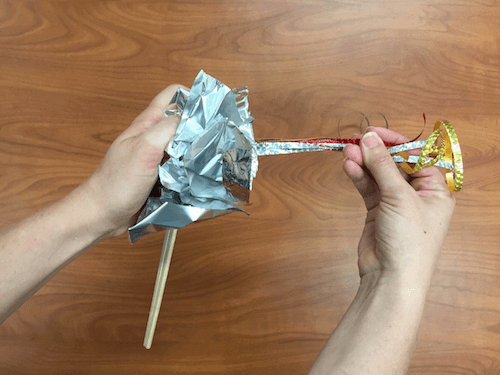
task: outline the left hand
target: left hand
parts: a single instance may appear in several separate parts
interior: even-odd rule
[[[104,232],[103,239],[115,237],[126,233],[128,228],[134,225],[150,193],[158,178],[158,166],[162,159],[167,145],[174,136],[180,121],[180,116],[164,117],[164,110],[177,108],[175,104],[168,104],[179,87],[187,88],[181,85],[176,84],[168,87],[156,96],[145,111],[141,113],[125,131],[113,142],[103,160],[93,175],[78,188],[84,196],[88,198],[92,220],[96,222]]]

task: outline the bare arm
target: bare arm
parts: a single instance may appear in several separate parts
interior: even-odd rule
[[[62,200],[15,225],[3,229],[0,233],[0,324],[4,321],[19,307],[58,272],[87,249],[101,241],[126,233],[128,227],[134,225],[139,213],[158,177],[158,163],[162,160],[166,146],[175,133],[180,118],[173,116],[165,118],[163,114],[164,110],[176,106],[168,103],[180,85],[172,85],[156,96],[149,106],[112,144],[103,161],[93,175],[80,186]]]
[[[322,374],[405,374],[407,370],[417,343],[418,331],[424,305],[426,291],[425,287],[412,288],[407,286],[403,280],[398,280],[397,276],[363,277],[356,297],[328,341],[310,372],[311,375]]]
[[[93,221],[93,214],[87,209],[91,206],[88,198],[78,188],[62,200],[15,225],[6,228],[0,234],[0,295],[0,324],[60,270],[90,247],[106,238],[107,234],[105,228],[99,225],[98,221]]]
[[[381,374],[386,375],[405,374],[417,344],[418,332],[426,296],[439,254],[447,233],[455,202],[439,170],[435,167],[426,168],[410,176],[398,169],[383,144],[377,142],[371,149],[366,142],[367,138],[381,140],[376,136],[364,137],[359,146],[346,146],[344,168],[363,198],[367,211],[365,226],[358,248],[358,263],[361,281],[357,295],[311,369],[310,374],[345,374],[356,375]],[[385,129],[373,128],[385,140],[391,142],[407,142],[406,138]]]

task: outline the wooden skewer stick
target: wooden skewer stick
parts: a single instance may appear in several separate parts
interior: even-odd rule
[[[168,229],[165,234],[163,246],[158,270],[154,290],[149,316],[145,336],[143,345],[146,349],[150,349],[152,344],[154,334],[161,305],[172,256],[177,232],[177,229]]]

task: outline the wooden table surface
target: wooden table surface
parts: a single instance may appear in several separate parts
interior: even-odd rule
[[[456,194],[457,206],[427,300],[418,346],[408,374],[500,374],[500,259],[498,242],[500,229],[499,168],[500,62],[500,7],[493,1],[287,1],[44,0],[0,0],[0,227],[6,227],[61,199],[94,172],[111,144],[158,92],[173,82],[190,86],[201,68],[230,87],[248,85],[256,138],[336,137],[338,120],[361,110],[376,125],[382,124],[378,111],[386,115],[390,128],[413,139],[422,129],[422,111],[430,122],[421,138],[426,139],[435,120],[448,120],[454,126],[462,147],[465,169],[464,189]],[[148,352],[142,345],[164,233],[151,234],[131,246],[126,235],[101,243],[70,264],[0,326],[0,374],[305,374],[353,299],[358,286],[357,246],[366,214],[360,196],[342,169],[342,152],[315,153],[262,157],[247,213],[235,213],[180,229],[153,346]],[[351,136],[355,129],[348,120],[341,121],[341,136]]]

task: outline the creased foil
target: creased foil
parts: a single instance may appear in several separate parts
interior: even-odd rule
[[[356,139],[328,139],[293,141],[279,140],[255,141],[252,125],[253,120],[248,109],[248,90],[246,86],[231,90],[219,81],[200,71],[190,91],[179,89],[172,100],[183,113],[176,134],[166,149],[170,158],[163,164],[159,165],[159,181],[149,196],[136,224],[128,230],[131,243],[150,233],[171,228],[179,229],[194,222],[211,218],[234,211],[243,211],[242,206],[248,202],[253,180],[257,174],[259,156],[296,153],[310,151],[341,150]],[[423,168],[434,165],[447,169],[446,180],[450,191],[459,191],[463,183],[463,163],[460,147],[454,130],[449,123],[440,121],[435,124],[434,131],[427,141],[413,141],[388,147],[388,151],[408,174],[414,173]],[[422,149],[420,156],[408,155],[407,150]],[[441,135],[441,145],[435,144]],[[446,130],[439,130],[442,125]],[[412,168],[408,163],[415,164]]]
[[[253,179],[256,175],[258,166],[256,146],[252,125],[253,120],[248,109],[247,86],[232,90],[201,70],[190,90],[179,89],[170,103],[175,103],[182,112],[181,120],[174,137],[167,147],[167,152],[170,157],[164,164],[159,165],[159,181],[156,192],[151,193],[134,226],[128,229],[131,244],[149,233],[172,228],[179,229],[193,222],[214,217],[234,211],[243,211],[242,206],[248,202]]]
[[[289,154],[296,153],[316,151],[335,150],[342,150],[348,145],[345,143],[320,143],[310,144],[302,142],[295,142],[291,141],[285,142],[267,142],[257,142],[257,152],[258,156],[275,155]],[[404,151],[422,148],[426,145],[428,141],[416,141],[399,145],[388,148],[388,152],[392,155]],[[435,161],[434,165],[445,168],[455,173],[455,166],[450,162],[433,158],[427,157],[424,162],[428,164]],[[393,160],[398,163],[406,162],[413,163],[419,162],[420,156],[409,155],[405,158],[398,155],[393,155]]]

